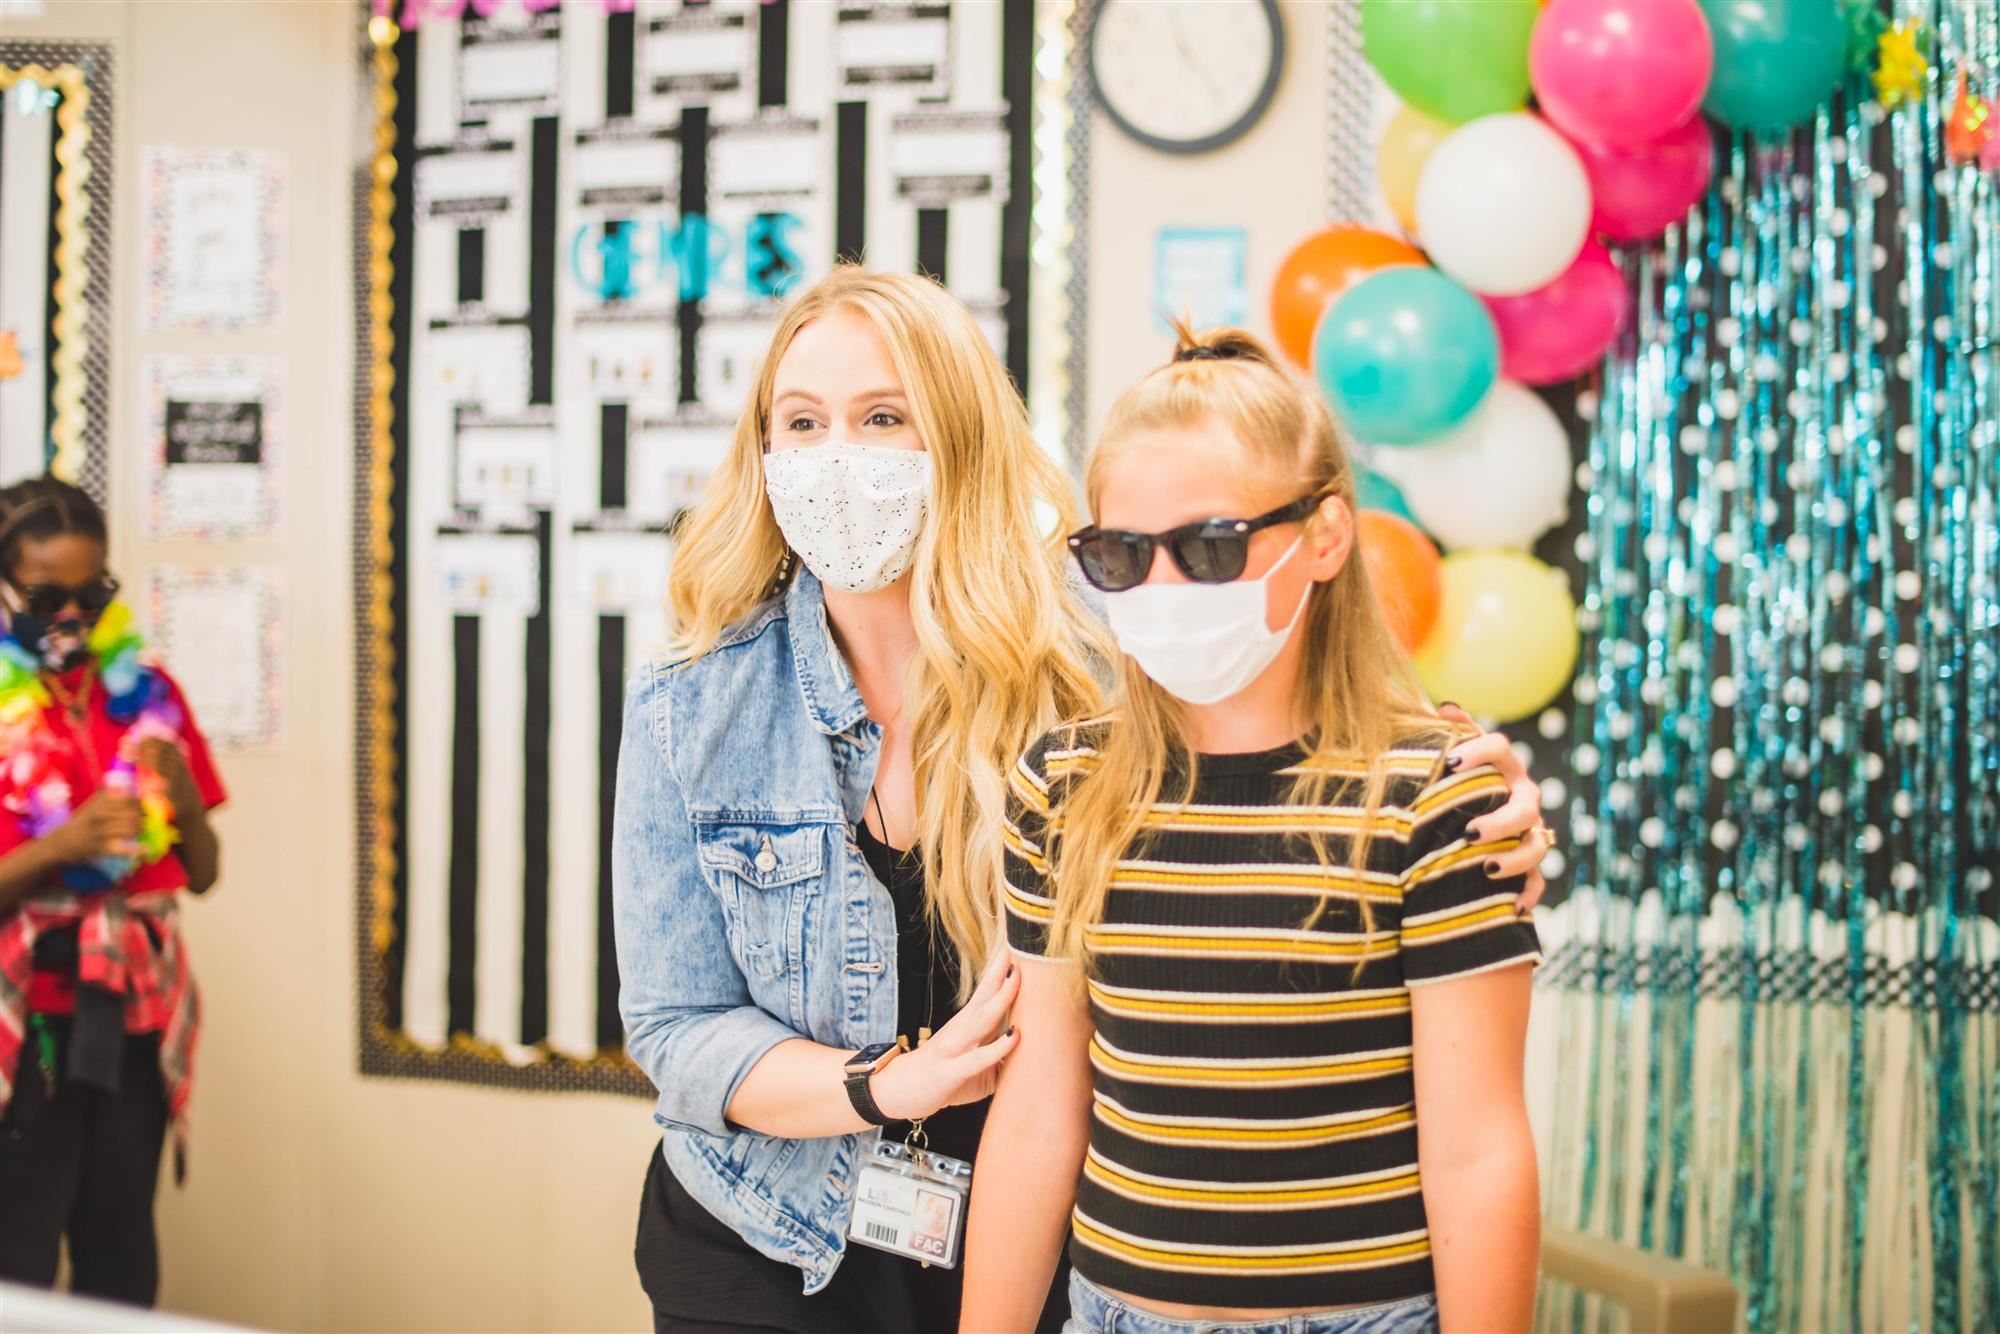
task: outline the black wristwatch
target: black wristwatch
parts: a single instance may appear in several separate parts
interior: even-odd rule
[[[871,1125],[882,1126],[889,1124],[891,1119],[883,1114],[873,1099],[870,1088],[870,1078],[906,1049],[902,1040],[879,1042],[863,1048],[845,1063],[845,1086],[852,1105],[858,1114]]]

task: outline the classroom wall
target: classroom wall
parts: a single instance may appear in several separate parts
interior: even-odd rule
[[[439,1084],[362,1079],[355,1071],[353,690],[350,582],[353,340],[349,175],[355,149],[354,8],[346,1],[189,3],[184,0],[52,0],[41,18],[0,20],[0,36],[110,40],[116,57],[114,565],[132,583],[154,562],[220,559],[277,565],[287,577],[287,717],[280,747],[222,757],[233,800],[217,820],[227,849],[224,881],[211,900],[190,905],[186,925],[206,1007],[188,1186],[162,1192],[164,1306],[243,1324],[286,1329],[643,1330],[648,1314],[629,1261],[639,1184],[655,1130],[641,1100],[506,1094]],[[1089,420],[1096,422],[1119,389],[1163,359],[1169,342],[1151,326],[1153,238],[1161,225],[1246,225],[1254,325],[1264,328],[1262,294],[1286,249],[1324,218],[1324,7],[1286,3],[1288,66],[1271,111],[1247,138],[1221,153],[1185,160],[1152,153],[1094,116],[1091,145]],[[140,542],[139,365],[148,353],[255,353],[283,356],[289,365],[285,536],[210,550]],[[291,166],[284,322],[275,333],[206,336],[145,334],[139,316],[139,150],[147,144],[278,149]]]
[[[1282,5],[1287,55],[1274,100],[1263,118],[1240,140],[1218,152],[1192,157],[1160,153],[1131,140],[1099,111],[1093,118],[1090,185],[1088,418],[1094,427],[1123,388],[1168,358],[1172,335],[1160,331],[1153,320],[1155,240],[1161,227],[1232,226],[1247,231],[1249,312],[1252,331],[1269,336],[1267,297],[1271,277],[1284,256],[1302,237],[1326,222],[1326,5],[1318,0],[1288,0]]]
[[[103,39],[115,44],[115,263],[114,568],[133,585],[154,562],[216,559],[276,564],[287,577],[287,717],[281,746],[221,757],[233,799],[217,820],[225,845],[224,883],[185,914],[206,1010],[192,1118],[191,1176],[184,1190],[162,1185],[163,1306],[235,1322],[282,1329],[641,1330],[649,1317],[629,1261],[639,1187],[654,1132],[643,1101],[525,1095],[359,1077],[355,1052],[353,687],[350,583],[353,347],[349,178],[355,126],[354,8],[346,1],[183,3],[172,0],[53,0],[41,18],[0,20],[2,36]],[[287,360],[286,535],[209,550],[140,542],[140,364],[152,352],[221,355],[258,352]],[[144,145],[277,149],[291,168],[283,323],[273,334],[150,335],[141,330],[139,166]]]

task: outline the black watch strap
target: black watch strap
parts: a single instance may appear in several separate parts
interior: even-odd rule
[[[851,1103],[855,1110],[865,1121],[875,1126],[887,1126],[891,1120],[884,1115],[874,1101],[870,1087],[870,1081],[874,1070],[849,1071],[845,1079],[845,1086]]]

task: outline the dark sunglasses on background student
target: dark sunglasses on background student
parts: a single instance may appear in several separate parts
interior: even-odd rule
[[[115,578],[106,576],[74,587],[54,584],[15,585],[16,591],[22,605],[22,614],[42,618],[54,618],[63,610],[73,604],[86,615],[101,613],[115,600],[121,586]]]
[[[1090,526],[1071,534],[1067,541],[1087,581],[1104,592],[1121,592],[1146,582],[1157,548],[1164,548],[1185,577],[1199,583],[1223,583],[1238,579],[1244,571],[1251,536],[1265,528],[1307,518],[1326,496],[1320,491],[1251,519],[1216,518],[1197,521],[1155,534]]]

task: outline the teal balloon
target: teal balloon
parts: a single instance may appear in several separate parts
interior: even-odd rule
[[[1364,467],[1356,467],[1357,502],[1361,509],[1383,511],[1417,524],[1417,520],[1400,488],[1388,479]]]
[[[1712,77],[1702,108],[1727,125],[1744,130],[1781,130],[1806,120],[1830,95],[1845,69],[1849,32],[1841,7],[1832,0],[1698,0],[1711,30],[1715,51]]]
[[[1485,304],[1461,285],[1430,267],[1406,266],[1379,270],[1363,278],[1330,305],[1314,334],[1313,370],[1338,417],[1356,437],[1377,445],[1416,445],[1440,436],[1468,418],[1494,384],[1499,367],[1499,339]]]

